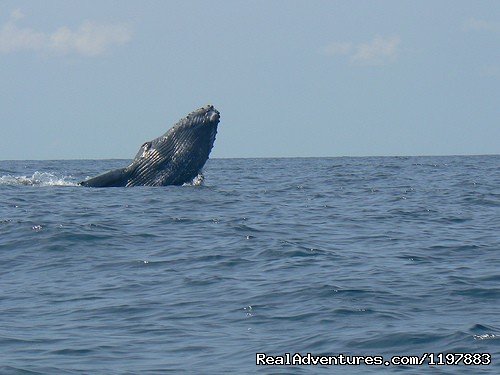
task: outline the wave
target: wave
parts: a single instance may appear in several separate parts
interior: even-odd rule
[[[58,176],[52,173],[46,172],[41,172],[35,171],[31,177],[26,176],[4,175],[0,177],[0,185],[14,185],[37,186],[79,186],[78,184],[72,176]]]

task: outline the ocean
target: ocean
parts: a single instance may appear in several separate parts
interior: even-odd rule
[[[438,373],[443,374],[500,373],[500,155],[487,156],[225,159],[210,159],[205,168],[202,186],[85,189],[75,184],[80,180],[126,164],[127,160],[0,161],[0,374],[192,374]],[[363,357],[361,366],[334,364],[340,354],[349,359]],[[423,365],[410,364],[410,357],[391,362],[396,355],[427,359]],[[277,363],[296,354],[296,363],[275,366],[261,363]],[[383,357],[384,365],[367,364],[369,355]],[[305,364],[322,359],[333,363]]]

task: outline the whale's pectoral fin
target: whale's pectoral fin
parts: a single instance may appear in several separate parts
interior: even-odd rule
[[[148,152],[151,148],[152,143],[150,140],[149,142],[145,142],[141,147],[135,157],[135,159],[147,156]]]
[[[88,187],[113,187],[124,186],[124,181],[127,177],[128,173],[127,172],[127,168],[122,168],[114,170],[102,174],[87,180],[80,183],[80,185]]]

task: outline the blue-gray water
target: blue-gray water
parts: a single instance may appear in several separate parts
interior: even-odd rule
[[[2,161],[0,167],[0,374],[50,374],[277,373],[401,372],[406,373],[500,373],[500,156],[400,157],[280,159],[217,159],[207,162],[204,186],[116,188],[92,189],[72,185],[85,177],[125,165],[126,161]],[[277,355],[286,353],[395,355],[457,352],[492,353],[494,364],[472,369],[463,366],[421,367],[256,367],[255,352]]]

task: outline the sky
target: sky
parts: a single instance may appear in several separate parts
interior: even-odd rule
[[[140,145],[162,134],[187,113],[206,104],[213,104],[221,113],[221,122],[211,157],[295,157],[500,154],[500,1],[404,1],[321,1],[275,0],[145,1],[69,0],[21,1],[1,0],[0,8],[0,160],[133,158]]]

